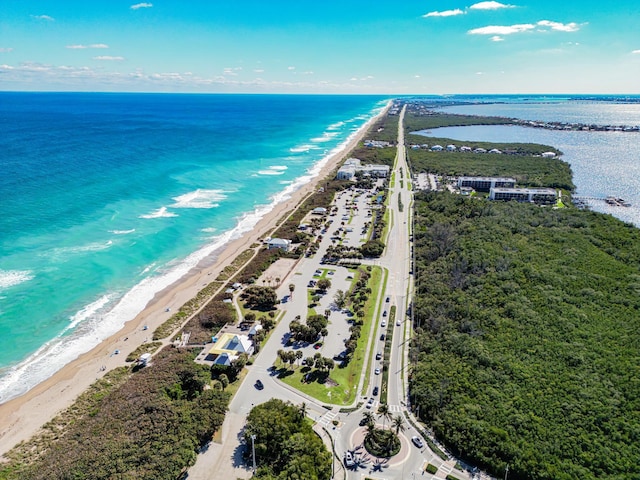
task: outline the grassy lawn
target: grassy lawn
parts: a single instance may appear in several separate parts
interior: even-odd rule
[[[374,340],[371,344],[366,370],[365,380],[362,387],[362,395],[365,395],[369,385],[370,379],[371,364],[375,361],[374,352],[376,349],[376,340],[378,336],[377,320],[376,322],[376,327],[373,333],[374,337]],[[382,292],[378,299],[378,312],[382,312],[382,304],[384,301],[384,293],[386,290],[386,286],[388,278],[388,269],[383,269],[384,278],[382,279],[383,283],[381,292]],[[372,292],[379,292],[378,288],[380,286],[379,281],[376,286],[372,286]],[[371,312],[367,311],[366,315],[373,315],[373,309],[372,307]]]
[[[353,358],[345,368],[334,368],[330,373],[330,378],[339,385],[328,387],[317,382],[309,383],[302,383],[303,376],[309,371],[294,365],[293,370],[284,371],[280,378],[285,383],[313,397],[322,402],[344,405],[348,405],[355,400],[357,385],[364,363],[366,347],[368,339],[365,332],[369,332],[372,324],[376,301],[381,301],[373,294],[365,304],[365,312],[364,323],[362,327],[362,334],[358,341],[358,346],[354,353]],[[371,276],[369,280],[369,285],[373,292],[377,292],[383,279],[383,270],[378,267],[374,267],[371,272]],[[357,274],[353,282],[358,280]],[[386,285],[386,270],[384,280]]]

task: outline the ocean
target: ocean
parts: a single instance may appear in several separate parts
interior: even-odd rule
[[[389,102],[386,96],[115,94],[111,93],[0,93],[0,349],[0,404],[25,392],[118,330],[144,308],[156,293],[179,279],[211,253],[248,230],[275,205],[319,173],[330,154],[344,149],[348,140]]]
[[[571,166],[577,196],[602,199],[612,196],[631,202],[631,207],[613,207],[600,200],[588,200],[587,203],[592,210],[612,215],[640,228],[640,132],[559,131],[517,126],[468,126],[464,127],[448,127],[430,130],[425,134],[462,141],[517,142],[545,144],[559,149],[563,154],[561,158]],[[554,121],[558,122],[633,126],[640,125],[640,102],[625,103],[548,97],[535,97],[524,100],[519,97],[510,99],[500,99],[507,103],[493,103],[444,107],[442,111],[460,114],[505,117],[536,121]],[[485,97],[485,101],[494,100]]]

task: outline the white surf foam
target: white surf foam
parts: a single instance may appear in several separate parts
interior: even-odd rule
[[[271,170],[260,170],[259,172],[258,170],[258,175],[281,175],[285,173],[286,172],[281,171]]]
[[[71,256],[91,252],[96,252],[106,250],[112,247],[113,241],[110,240],[105,242],[95,242],[84,245],[61,247],[55,248],[46,253],[42,255],[50,258],[54,261],[65,261]]]
[[[218,202],[227,198],[227,196],[222,190],[214,189],[206,190],[208,189],[198,189],[189,193],[173,198],[175,202],[171,207],[176,208],[189,208],[206,209],[215,208],[219,206]]]
[[[76,326],[83,321],[91,317],[107,305],[113,296],[114,295],[105,295],[96,301],[87,305],[75,314],[70,317],[70,321],[69,325],[65,329],[65,331],[73,329]]]
[[[288,150],[291,152],[296,153],[300,153],[309,151],[312,147],[311,145],[300,145],[302,146],[293,147]]]
[[[320,137],[316,137],[311,139],[311,142],[318,143],[328,142],[329,141],[333,138],[338,135],[338,132],[332,132],[326,131]]]
[[[337,130],[344,125],[345,125],[345,123],[344,121],[340,121],[333,124],[331,124],[328,128],[327,126],[327,130]]]
[[[28,281],[34,278],[33,271],[6,270],[0,270],[0,289],[4,289],[12,287]]]
[[[124,235],[132,233],[136,231],[136,229],[131,229],[129,230],[111,230],[108,232],[114,234],[119,235]]]
[[[177,217],[178,215],[167,210],[167,207],[162,207],[148,214],[144,214],[139,216],[139,218],[146,219],[164,218]]]

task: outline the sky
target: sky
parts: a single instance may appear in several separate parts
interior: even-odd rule
[[[516,0],[507,4],[495,1],[403,0],[153,0],[146,2],[116,0],[0,0],[0,90],[244,93],[438,94],[467,93],[549,93],[640,94],[640,0]]]

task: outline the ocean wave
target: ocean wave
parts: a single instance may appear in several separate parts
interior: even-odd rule
[[[43,256],[49,257],[53,260],[66,260],[69,256],[91,252],[96,252],[110,249],[114,242],[110,240],[105,242],[94,242],[89,244],[77,246],[58,247],[53,249]]]
[[[310,141],[316,143],[321,143],[330,141],[333,138],[338,135],[338,132],[332,132],[326,131],[319,137],[312,138]]]
[[[144,214],[139,216],[139,218],[145,219],[166,218],[177,217],[178,215],[167,210],[167,207],[162,207],[148,214]]]
[[[34,278],[33,271],[6,270],[0,270],[0,289],[4,289],[9,288],[28,281]]]
[[[217,231],[218,229],[214,227],[205,227],[207,228],[202,228],[201,231],[205,233],[213,233]]]
[[[330,125],[327,128],[327,130],[337,130],[341,127],[345,125],[346,122],[342,121],[340,121]]]
[[[310,145],[305,145],[307,144],[299,146],[290,148],[289,151],[295,153],[301,153],[309,151],[314,146]]]
[[[257,171],[259,175],[280,175],[284,174],[288,167],[284,166],[279,166],[275,165],[277,166],[271,166],[267,168],[269,169]]]
[[[94,302],[87,305],[77,312],[77,313],[70,317],[70,322],[65,331],[71,330],[75,327],[80,323],[90,318],[107,305],[112,298],[114,296],[109,294],[103,296],[99,299]]]
[[[218,202],[227,198],[227,196],[222,190],[214,189],[209,190],[205,189],[198,189],[189,193],[173,198],[175,202],[171,207],[176,208],[189,208],[206,209],[215,208],[219,206]]]
[[[132,233],[136,231],[135,227],[134,229],[126,230],[111,230],[108,232],[117,235],[124,235]]]

